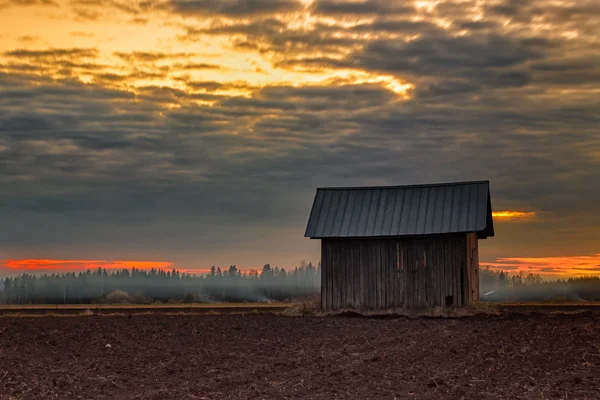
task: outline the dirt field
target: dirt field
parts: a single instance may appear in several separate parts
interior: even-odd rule
[[[157,315],[65,317],[0,317],[0,399],[296,399],[403,399],[407,398],[494,399],[597,399],[600,390],[600,312],[597,308],[578,313],[554,313],[545,309],[523,309],[504,313],[502,317],[439,319],[296,318],[271,315]]]
[[[94,305],[86,304],[48,305],[0,305],[0,316],[65,316],[97,314],[98,315],[125,315],[148,314],[165,314],[169,315],[176,314],[212,314],[260,312],[279,312],[294,305],[290,303],[226,303],[222,304],[162,304],[158,305],[154,304],[145,305],[133,304],[108,304]]]

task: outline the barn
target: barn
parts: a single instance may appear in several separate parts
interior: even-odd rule
[[[479,299],[479,277],[478,240],[494,236],[489,180],[401,186],[317,188],[305,235],[321,241],[321,307],[326,310],[352,309],[365,310],[404,308],[455,307],[469,304]]]

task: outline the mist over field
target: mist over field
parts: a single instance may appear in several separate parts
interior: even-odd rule
[[[266,264],[261,271],[243,272],[233,265],[224,271],[214,266],[207,275],[193,275],[175,270],[168,271],[153,269],[149,271],[136,269],[111,271],[101,268],[94,271],[75,273],[34,275],[24,274],[18,277],[4,279],[0,300],[8,304],[46,303],[51,304],[76,303],[129,303],[176,302],[200,302],[204,303],[219,302],[260,302],[300,300],[318,293],[320,286],[320,264],[316,267],[311,263],[304,263],[289,271]]]
[[[316,297],[320,294],[321,276],[320,262],[316,267],[311,263],[302,262],[299,266],[289,270],[265,264],[261,271],[243,272],[233,265],[223,270],[213,267],[209,273],[202,275],[193,275],[173,270],[152,269],[148,271],[134,268],[112,271],[101,268],[96,270],[77,273],[32,275],[27,273],[17,277],[0,279],[0,302],[7,304],[34,304],[121,303],[140,304],[156,302],[179,302],[192,303],[297,301]],[[591,277],[545,280],[539,275],[530,274],[525,276],[493,271],[485,268],[480,270],[480,301],[600,301],[600,277]]]
[[[546,301],[560,302],[565,301],[600,301],[600,277],[595,276],[549,280],[545,280],[540,276],[531,273],[527,275],[519,274],[511,275],[501,271],[492,271],[488,269],[481,269],[480,280],[480,300],[485,301],[514,301],[518,302],[529,301],[541,302]]]

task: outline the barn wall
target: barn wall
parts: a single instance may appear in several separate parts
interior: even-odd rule
[[[471,238],[465,235],[402,239],[397,238],[383,239],[322,239],[322,270],[321,291],[322,309],[333,310],[346,308],[364,310],[403,307],[410,308],[444,306],[461,306],[469,303],[479,294],[472,291],[473,283],[472,264],[468,255],[468,249],[471,245]]]
[[[478,239],[477,234],[473,233],[467,234],[467,248],[469,276],[469,284],[471,297],[471,301],[479,301],[479,266],[478,243]]]

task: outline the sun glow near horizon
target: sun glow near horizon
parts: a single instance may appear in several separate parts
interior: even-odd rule
[[[3,265],[10,270],[26,272],[31,271],[46,271],[67,272],[93,270],[100,268],[107,269],[130,269],[134,268],[146,270],[157,269],[165,269],[173,266],[173,262],[159,261],[152,261],[116,260],[112,261],[106,260],[71,260],[49,259],[23,259],[19,260],[13,259],[4,261]]]
[[[504,210],[500,211],[493,211],[492,214],[493,218],[500,220],[512,221],[515,220],[528,220],[533,219],[537,217],[537,213],[535,212],[520,211],[512,210]]]

